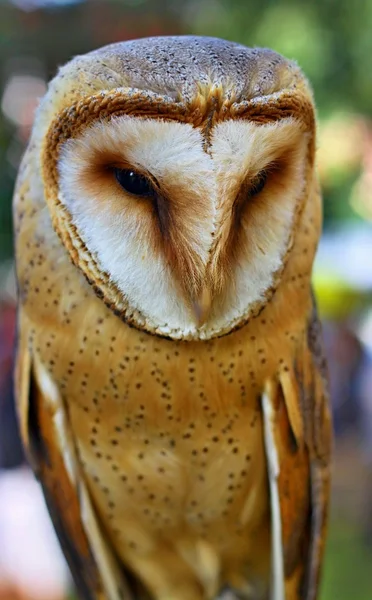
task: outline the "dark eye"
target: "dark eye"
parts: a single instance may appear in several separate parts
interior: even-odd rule
[[[261,172],[257,174],[251,182],[251,184],[249,190],[249,196],[252,197],[258,195],[263,189],[264,188],[268,178],[268,173],[266,170],[262,170]]]
[[[148,179],[144,176],[134,171],[135,170],[115,168],[114,171],[115,176],[118,182],[125,191],[131,194],[142,197],[148,197],[154,195],[154,191],[153,187]]]

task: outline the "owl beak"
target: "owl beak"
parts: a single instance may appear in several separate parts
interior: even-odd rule
[[[192,306],[198,327],[201,327],[207,320],[209,316],[212,302],[212,297],[210,289],[205,286],[197,299],[193,301]]]

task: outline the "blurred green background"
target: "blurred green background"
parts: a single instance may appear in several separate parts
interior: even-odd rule
[[[0,0],[0,273],[0,303],[2,319],[8,322],[9,306],[14,306],[14,285],[12,255],[11,199],[15,176],[31,128],[34,110],[48,80],[55,74],[57,67],[72,57],[108,43],[137,37],[189,33],[222,37],[251,46],[268,46],[298,62],[312,82],[318,109],[319,128],[318,147],[319,173],[324,195],[324,232],[315,269],[315,284],[324,321],[326,342],[330,363],[332,400],[335,419],[336,439],[331,527],[321,600],[372,600],[372,342],[372,0],[326,0],[304,1],[244,0]],[[12,333],[2,343],[0,370],[8,368]]]

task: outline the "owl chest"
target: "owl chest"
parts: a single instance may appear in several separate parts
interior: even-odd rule
[[[213,529],[215,535],[224,535],[218,528],[219,523],[233,521],[236,527],[254,526],[266,511],[266,467],[262,433],[261,410],[256,388],[252,386],[249,375],[237,348],[232,348],[224,355],[211,343],[201,350],[197,345],[155,342],[150,337],[151,349],[146,346],[147,337],[135,344],[121,349],[113,340],[101,361],[97,361],[95,350],[90,346],[91,358],[74,365],[78,377],[70,380],[70,390],[66,394],[71,422],[88,482],[104,520],[117,532],[128,531],[129,523],[142,524],[144,531],[188,527],[194,530]],[[255,511],[253,497],[262,506]]]
[[[152,581],[154,572],[161,574],[162,585],[191,586],[190,598],[198,598],[199,581],[213,568],[213,590],[227,581],[239,587],[249,579],[267,581],[270,536],[269,499],[266,462],[263,439],[260,393],[266,374],[260,371],[256,356],[264,358],[264,344],[255,351],[247,351],[247,334],[243,331],[227,338],[201,344],[173,342],[141,334],[135,330],[122,327],[116,318],[89,318],[88,312],[83,320],[69,323],[63,328],[40,328],[32,340],[38,360],[47,368],[53,382],[63,396],[70,428],[74,438],[82,471],[106,534],[122,562]]]

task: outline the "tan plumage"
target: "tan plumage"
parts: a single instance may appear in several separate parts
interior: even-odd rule
[[[270,50],[254,49],[210,38],[177,37],[144,39],[111,46],[75,59],[58,72],[39,108],[30,143],[20,170],[15,197],[15,221],[19,299],[19,336],[16,381],[22,436],[45,493],[49,509],[82,598],[115,600],[149,596],[157,600],[207,600],[227,590],[246,599],[315,600],[322,558],[329,487],[330,421],[319,327],[310,284],[311,269],[320,230],[321,202],[314,167],[315,127],[312,94],[298,67]],[[151,193],[134,196],[133,189]]]

